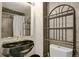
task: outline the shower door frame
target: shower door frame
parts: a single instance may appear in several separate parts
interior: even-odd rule
[[[56,30],[59,30],[63,29],[61,30],[66,29],[64,30],[72,29],[73,31],[73,40],[72,44],[73,48],[72,56],[76,56],[76,15],[75,8],[69,5],[65,4],[62,4],[57,6],[53,9],[52,9],[48,16],[48,17],[47,21],[48,20],[47,24],[48,24],[47,28],[48,34],[48,42],[50,38],[50,30],[54,30],[52,31]],[[73,15],[73,21],[72,19],[73,23],[73,26],[72,27],[68,27],[56,28],[48,28],[50,27],[49,23],[50,25],[50,20],[54,19],[57,18],[55,19],[62,17],[62,18],[67,16],[71,16],[69,15]],[[56,15],[61,14],[61,15],[53,17],[55,15],[52,15],[51,19],[50,17],[51,15],[54,10],[56,10],[56,8],[61,8],[59,7],[63,6],[62,10],[66,5],[67,7],[68,5],[69,9],[70,7],[73,12],[67,13],[71,10],[67,10],[67,12],[66,10],[67,14],[62,14],[65,13],[61,11],[61,13],[59,9],[59,13],[55,14]],[[48,44],[49,48],[48,47],[49,52],[48,50],[50,56],[50,41]],[[67,41],[67,43],[71,43],[69,42]],[[66,20],[66,19],[65,18],[65,20]],[[60,32],[61,31],[59,31],[59,32]],[[59,35],[60,35],[60,34],[59,33]],[[62,36],[63,36],[63,35],[62,34]],[[55,39],[55,41],[56,41],[56,40]]]

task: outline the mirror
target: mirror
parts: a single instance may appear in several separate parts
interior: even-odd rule
[[[1,37],[3,38],[12,37],[16,37],[29,36],[31,35],[31,31],[30,33],[31,29],[31,5],[27,5],[30,3],[22,2],[2,2],[2,17],[1,24],[2,22],[1,27]]]

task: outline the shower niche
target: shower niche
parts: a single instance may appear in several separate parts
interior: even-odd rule
[[[29,36],[31,35],[31,5],[29,3],[25,2],[26,3],[22,2],[2,2],[2,14],[1,27],[1,38],[15,37]]]

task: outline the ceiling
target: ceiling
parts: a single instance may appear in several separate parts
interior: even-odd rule
[[[26,13],[26,11],[30,11],[28,10],[32,7],[31,6],[29,3],[23,2],[2,2],[2,6],[13,10],[16,11],[23,12],[21,13]]]

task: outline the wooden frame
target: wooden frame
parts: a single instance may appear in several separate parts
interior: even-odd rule
[[[16,14],[20,15],[25,16],[25,14],[21,12],[16,11],[3,7],[2,8],[2,12],[6,12],[14,14]]]

